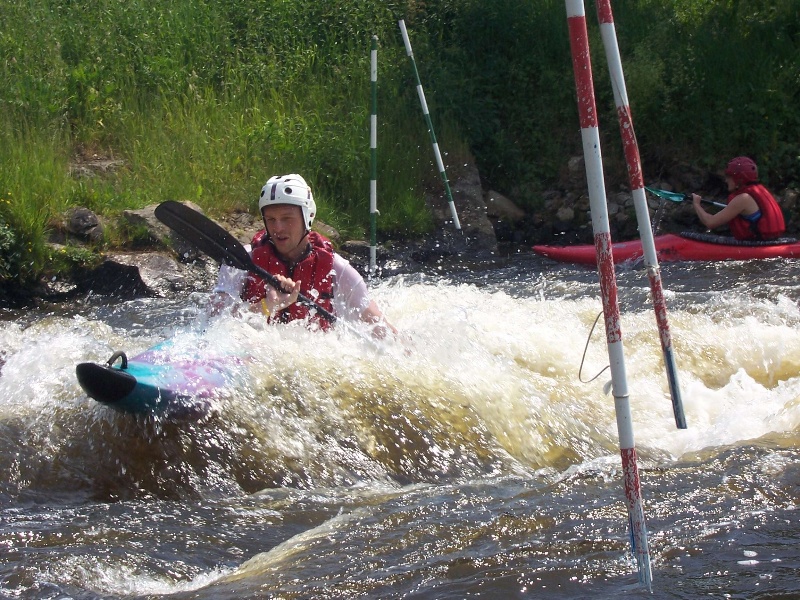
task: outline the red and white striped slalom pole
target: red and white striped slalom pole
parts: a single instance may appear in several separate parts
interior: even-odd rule
[[[601,34],[608,64],[627,166],[629,181],[634,203],[640,237],[642,242],[645,265],[647,269],[655,315],[661,343],[676,425],[680,429],[687,429],[676,366],[657,256],[647,202],[639,151],[630,110],[610,0],[597,0],[596,4]]]
[[[636,558],[640,584],[652,590],[652,577],[646,527],[644,516],[626,377],[617,292],[602,164],[599,133],[584,5],[583,0],[566,0],[566,7],[583,147],[600,284],[615,407],[633,554]]]

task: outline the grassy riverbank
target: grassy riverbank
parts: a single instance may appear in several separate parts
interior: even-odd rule
[[[406,19],[442,152],[451,177],[467,160],[476,160],[485,184],[507,194],[524,207],[536,208],[542,190],[556,185],[570,155],[581,153],[563,1],[507,0],[374,0],[296,1],[234,0],[224,3],[90,0],[82,3],[36,0],[0,6],[0,280],[17,283],[33,281],[54,264],[46,233],[70,206],[86,206],[110,219],[104,244],[123,245],[132,235],[114,225],[116,213],[167,199],[192,200],[212,214],[242,208],[253,210],[260,187],[270,174],[300,172],[313,183],[322,219],[349,235],[364,236],[369,222],[369,46],[372,35],[379,37],[379,227],[382,237],[420,236],[433,226],[422,197],[441,186],[396,20]],[[794,1],[723,2],[631,0],[614,5],[629,94],[647,174],[677,161],[716,171],[731,154],[749,153],[757,159],[768,183],[784,185],[800,182],[799,57],[800,9]],[[595,81],[610,183],[625,181],[613,102],[595,16],[589,12]],[[119,164],[114,170],[96,177],[79,177],[71,166],[96,155]],[[68,250],[59,260],[84,260],[85,250]]]

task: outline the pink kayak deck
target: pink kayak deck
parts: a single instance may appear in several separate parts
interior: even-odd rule
[[[673,234],[667,234],[654,237],[659,262],[741,260],[779,258],[793,258],[800,257],[800,241],[765,245],[735,245],[702,241]],[[593,244],[568,246],[540,245],[533,246],[533,251],[541,255],[556,261],[580,264],[596,265],[596,252]],[[634,261],[643,257],[642,240],[632,240],[612,244],[614,262]]]

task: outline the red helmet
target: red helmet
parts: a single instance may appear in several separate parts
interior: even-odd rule
[[[758,180],[758,168],[754,161],[749,158],[744,156],[740,156],[732,159],[728,164],[725,171],[725,175],[731,177],[735,184],[739,187]]]

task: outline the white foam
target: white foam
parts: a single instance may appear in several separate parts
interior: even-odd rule
[[[268,436],[283,440],[285,450],[299,458],[312,451],[314,436],[350,419],[341,402],[350,396],[397,403],[398,410],[451,422],[454,433],[464,422],[486,430],[504,452],[530,467],[539,468],[561,461],[590,460],[616,451],[617,437],[613,400],[602,392],[608,373],[589,383],[580,382],[579,370],[589,332],[602,306],[598,298],[550,299],[542,292],[527,298],[488,288],[443,282],[399,283],[395,281],[377,286],[372,292],[391,322],[401,331],[401,339],[375,346],[347,329],[324,334],[310,332],[301,326],[265,326],[260,318],[237,319],[227,316],[205,322],[205,330],[193,326],[176,330],[174,352],[249,353],[252,357],[249,384],[239,387],[226,409],[269,419]],[[623,313],[621,323],[636,444],[678,457],[710,446],[730,444],[770,434],[796,431],[800,425],[800,341],[795,328],[800,319],[795,305],[780,296],[776,301],[751,300],[751,315],[696,310],[693,306],[669,313],[688,430],[678,431],[675,426],[653,312]],[[0,330],[7,351],[0,381],[0,411],[39,411],[53,402],[90,405],[75,382],[74,365],[85,360],[103,361],[117,348],[132,354],[161,339],[159,333],[131,335],[79,317],[44,319],[25,329],[4,323]],[[608,364],[602,319],[587,349],[582,375],[585,382]],[[275,411],[287,411],[290,399],[307,413],[302,421],[281,421]],[[283,389],[282,404],[265,402],[264,390]],[[301,431],[315,419],[327,420],[312,431]]]

